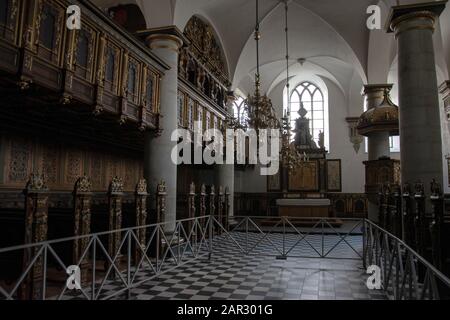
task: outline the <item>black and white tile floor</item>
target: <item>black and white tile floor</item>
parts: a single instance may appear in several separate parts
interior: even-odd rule
[[[283,244],[279,234],[270,234],[270,242],[266,239],[257,245],[249,255],[245,255],[232,240],[225,236],[215,237],[212,259],[198,258],[176,268],[165,272],[133,289],[131,299],[144,300],[178,299],[187,300],[231,299],[248,300],[353,300],[386,299],[386,295],[382,291],[370,290],[366,287],[367,275],[363,269],[361,259],[356,259],[362,250],[362,236],[348,236],[344,242],[338,235],[325,235],[322,242],[322,235],[308,235],[307,242],[302,241],[290,251],[290,255],[303,257],[289,257],[285,260],[277,260],[274,256],[279,254],[278,250],[282,250]],[[233,238],[244,248],[246,239],[250,250],[263,236],[259,234],[249,234],[248,238],[244,233],[232,233]],[[108,282],[103,289],[101,296],[107,296],[114,293],[120,287]],[[299,239],[298,235],[287,235],[285,243],[286,250],[292,247]],[[136,278],[136,282],[146,279],[149,275],[140,270]],[[322,252],[326,253],[330,250],[328,256],[336,259],[315,258]],[[168,260],[167,269],[175,265]],[[119,300],[126,296],[117,296]],[[354,258],[353,260],[341,258]]]
[[[270,235],[271,242],[266,240],[256,247],[253,255],[243,255],[235,244],[225,237],[216,240],[214,244],[214,253],[211,260],[201,259],[190,262],[174,270],[169,271],[133,290],[134,298],[139,300],[162,299],[183,299],[196,300],[219,299],[268,300],[284,299],[297,300],[301,299],[316,300],[332,300],[387,299],[382,291],[369,290],[365,284],[368,277],[362,268],[362,260],[307,258],[289,258],[285,260],[277,260],[270,254],[278,254],[278,250],[272,248],[274,243],[281,251],[280,235]],[[330,252],[330,256],[343,257],[358,255],[343,241]],[[308,243],[302,242],[290,252],[302,255],[309,254],[313,257],[317,255]],[[346,241],[358,251],[362,250],[362,236],[348,237]],[[321,236],[310,234],[308,242],[320,252],[322,245]],[[326,252],[340,240],[338,236],[325,236],[324,247]],[[243,247],[243,234],[233,234],[238,243]],[[249,242],[255,245],[262,236],[255,234]],[[294,235],[287,243],[293,245],[299,238]]]

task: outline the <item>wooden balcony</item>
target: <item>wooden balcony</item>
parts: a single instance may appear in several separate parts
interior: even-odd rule
[[[158,58],[138,39],[116,24],[92,3],[88,1],[42,0],[8,0],[6,6],[0,7],[3,11],[0,15],[0,90],[2,97],[0,104],[0,117],[6,126],[24,129],[43,127],[52,132],[64,131],[78,136],[83,135],[91,139],[103,140],[141,150],[143,131],[159,131],[160,103],[159,90],[160,80],[168,66]],[[78,4],[81,9],[81,21],[82,25],[80,30],[69,30],[66,26],[66,10],[70,4]]]

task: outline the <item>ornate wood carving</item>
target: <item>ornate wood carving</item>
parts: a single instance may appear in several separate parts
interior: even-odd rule
[[[222,186],[219,186],[218,194],[217,216],[219,223],[223,226],[225,226],[224,215],[224,210],[226,205],[225,202],[225,196],[224,191]],[[221,230],[220,226],[218,229],[218,233],[220,234],[222,230]]]
[[[117,230],[121,229],[122,223],[122,208],[123,186],[123,182],[121,178],[116,177],[112,179],[109,188],[108,196],[109,206],[109,230]],[[116,232],[109,235],[108,249],[110,256],[114,257],[118,253],[120,246],[122,236],[120,232]]]
[[[226,187],[225,190],[225,211],[224,213],[225,217],[224,228],[227,230],[229,230],[229,226],[230,208],[230,199],[231,193],[230,195],[229,187]]]
[[[73,196],[74,196],[74,236],[79,236],[91,234],[90,224],[91,226],[91,214],[92,192],[92,184],[89,178],[85,176],[79,178],[75,184]],[[87,237],[79,240],[74,240],[73,257],[73,264],[80,264],[82,284],[84,285],[88,278],[88,261],[89,253],[87,253],[83,256],[88,245],[89,240]]]
[[[414,194],[415,206],[414,219],[415,241],[415,248],[418,253],[423,256],[425,252],[424,241],[425,241],[424,236],[425,209],[425,195],[423,182],[417,181],[414,186]]]
[[[165,217],[166,201],[166,195],[167,197],[165,181],[161,181],[157,186],[156,195],[156,205],[157,219],[157,223],[159,223],[163,222]]]
[[[226,63],[220,45],[216,39],[214,30],[211,26],[194,15],[188,22],[185,28],[184,32],[186,36],[191,42],[189,49],[197,59],[203,63],[216,77],[222,80],[225,85],[228,85],[228,73]]]
[[[89,107],[95,116],[106,112],[117,116],[120,123],[132,122],[135,130],[156,130],[158,125],[159,99],[159,83],[165,66],[154,58],[139,41],[123,31],[118,31],[113,22],[109,22],[96,16],[97,10],[91,3],[79,3],[83,13],[81,30],[67,30],[66,25],[66,10],[68,2],[64,0],[7,0],[8,14],[6,24],[0,24],[0,69],[9,73],[4,80],[10,86],[18,86],[22,91],[34,87],[41,89],[44,94],[33,100],[33,104],[40,103],[59,103],[63,104],[76,103],[78,107]],[[127,79],[129,68],[122,63],[130,58],[130,67],[136,65],[134,92],[127,93],[121,90],[128,87]],[[146,102],[146,110],[141,110],[143,98],[150,101]],[[143,88],[153,88],[147,98]],[[147,77],[142,77],[142,70],[145,66]],[[106,77],[108,70],[112,70],[112,78]],[[113,64],[108,64],[111,51]],[[19,40],[19,31],[22,36]],[[127,99],[121,101],[121,97]]]
[[[215,197],[215,187],[213,184],[210,189],[209,200],[209,215],[214,216],[216,212]]]
[[[97,150],[93,148],[69,146],[64,141],[44,142],[43,138],[38,139],[26,138],[14,135],[2,135],[5,157],[4,161],[3,174],[0,174],[0,188],[17,188],[24,185],[32,171],[41,172],[45,177],[47,185],[54,191],[72,191],[76,181],[85,174],[91,177],[93,192],[104,192],[112,178],[116,176],[124,177],[124,190],[128,192],[135,192],[135,182],[143,175],[143,165],[140,155],[120,155],[107,149]]]
[[[41,242],[47,240],[48,220],[48,189],[45,183],[43,176],[38,174],[32,174],[28,182],[24,191],[25,197],[25,244]],[[29,300],[32,299],[42,299],[42,288],[43,266],[44,261],[42,254],[35,262],[21,286],[19,296],[23,299]],[[23,265],[23,270],[28,267],[37,253],[36,249],[29,249],[24,250]]]
[[[195,200],[196,196],[195,189],[195,185],[193,181],[190,185],[189,189],[188,200],[188,218],[191,219],[195,218],[196,214],[196,209]],[[194,224],[194,221],[188,221],[187,226],[188,224],[188,228],[186,231],[188,237],[190,233]],[[192,236],[195,237],[195,232],[193,232]]]
[[[203,183],[201,186],[201,188],[199,202],[200,202],[199,209],[200,210],[199,214],[201,217],[206,216],[206,187]]]
[[[148,195],[147,190],[147,181],[144,179],[140,179],[136,186],[135,195],[136,219],[136,226],[140,227],[147,225],[147,199]],[[146,229],[138,229],[136,233],[138,240],[140,246],[142,250],[145,250],[146,244]],[[138,264],[142,256],[142,251],[136,248],[135,255],[135,262]]]

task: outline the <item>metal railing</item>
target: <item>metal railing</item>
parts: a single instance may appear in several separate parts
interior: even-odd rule
[[[79,298],[91,300],[110,299],[125,294],[130,298],[131,290],[165,273],[181,266],[192,260],[204,257],[211,258],[212,246],[213,217],[208,216],[194,218],[99,233],[0,249],[0,256],[7,256],[20,257],[23,262],[20,274],[12,280],[0,282],[0,299],[12,300],[17,299],[37,299],[41,300],[52,299],[58,300]],[[69,265],[79,269],[81,277],[75,296],[72,291],[67,294],[68,289],[67,282],[68,276],[67,272]],[[65,252],[76,242],[83,244],[83,253],[77,261],[71,261],[67,258]],[[149,237],[143,244],[142,237],[143,231]],[[114,292],[108,292],[107,285],[114,285]],[[0,261],[8,263],[7,258]],[[166,231],[170,225],[171,232]]]
[[[57,240],[0,249],[0,299],[55,299],[85,299],[92,300],[121,298],[130,299],[133,289],[181,266],[200,258],[211,259],[216,254],[276,256],[279,260],[291,257],[342,259],[356,259],[362,262],[363,266],[376,265],[380,268],[383,288],[392,299],[438,299],[448,297],[450,280],[399,239],[368,220],[362,219],[270,217],[230,217],[232,228],[225,228],[214,215],[187,219]],[[81,274],[79,290],[68,290],[68,266],[79,268]],[[1,263],[8,265],[12,260],[21,261],[16,272],[8,278]],[[76,244],[84,249],[78,258],[68,257],[66,252]]]
[[[422,300],[427,299],[431,300],[448,299],[450,296],[450,279],[441,272],[401,240],[372,222],[365,219],[364,224],[365,245],[363,262],[365,267],[372,265],[379,266],[381,273],[381,283],[383,288],[391,299],[398,300]]]
[[[246,217],[232,217],[236,224],[228,231],[222,228],[221,229],[224,234],[243,254],[250,255],[262,254],[284,259],[289,257],[304,258],[359,259],[363,259],[363,220],[348,218],[312,218],[290,217]],[[344,230],[338,229],[343,226]]]

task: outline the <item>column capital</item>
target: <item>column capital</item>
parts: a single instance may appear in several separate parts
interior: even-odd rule
[[[367,84],[363,86],[361,93],[361,95],[366,96],[373,94],[380,95],[382,99],[383,97],[385,89],[386,91],[387,89],[389,93],[390,92],[393,86],[393,84]]]
[[[144,40],[147,46],[151,49],[155,49],[160,48],[172,50],[178,53],[179,49],[185,45],[189,44],[189,41],[179,29],[175,26],[167,26],[169,27],[154,28],[141,31],[137,32],[137,36]]]
[[[430,30],[434,33],[435,26],[435,22],[445,8],[445,6],[448,0],[443,0],[441,1],[436,1],[406,5],[393,6],[388,17],[387,22],[386,29],[388,33],[395,32],[396,36],[405,31],[414,30]]]

